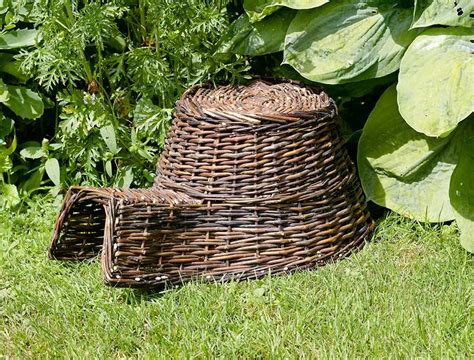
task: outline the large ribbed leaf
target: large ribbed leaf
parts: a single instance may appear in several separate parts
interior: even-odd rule
[[[242,55],[247,55],[256,56],[276,52],[283,50],[285,36],[289,25],[297,11],[289,9],[283,9],[267,17],[261,21],[256,23],[251,23],[246,14],[241,15],[231,26],[228,32],[223,38],[220,46],[218,52],[223,53],[229,52]]]
[[[249,17],[251,22],[259,21],[265,17],[271,14],[277,10],[282,6],[288,7],[294,9],[308,9],[318,7],[323,5],[329,2],[329,0],[244,0],[244,8]]]
[[[450,195],[451,203],[455,211],[455,217],[461,232],[461,243],[463,247],[470,252],[474,252],[474,135],[463,143],[459,144],[462,148],[458,165],[455,169],[452,176],[450,186]],[[469,134],[474,134],[474,119],[465,126],[470,126]]]
[[[474,35],[474,29],[460,28],[435,28],[427,30],[417,37],[409,47],[404,56],[401,63],[398,86],[398,102],[401,114],[408,124],[416,130],[430,136],[443,136],[451,131],[474,110],[474,99],[473,95],[474,85],[474,46],[472,42]]]
[[[298,12],[290,25],[285,41],[284,62],[292,66],[303,76],[310,80],[330,84],[335,84],[362,80],[384,76],[398,70],[400,62],[406,48],[412,41],[416,35],[415,31],[408,31],[412,18],[412,10],[401,8],[383,1],[377,2],[357,2],[349,0],[341,0],[332,2],[320,8]]]
[[[474,1],[470,0],[459,0],[455,1],[449,0],[415,0],[415,7],[414,18],[412,27],[428,27],[434,25],[462,26],[469,27],[473,26],[473,20],[471,16],[474,11]]]
[[[456,145],[460,137],[466,134],[458,130],[447,138],[430,138],[418,133],[408,126],[399,113],[396,98],[396,88],[392,85],[381,97],[369,117],[362,134],[359,145],[358,159],[359,171],[363,187],[368,199],[404,215],[423,221],[444,221],[453,219],[454,215],[449,196],[449,187],[451,176],[458,160],[458,155]]]

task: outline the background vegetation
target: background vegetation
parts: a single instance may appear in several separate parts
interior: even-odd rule
[[[13,205],[40,189],[52,186],[55,193],[72,184],[111,186],[145,186],[153,181],[155,163],[169,126],[174,103],[184,89],[198,82],[211,81],[217,82],[241,80],[249,68],[247,60],[238,55],[219,56],[214,54],[221,35],[227,28],[233,13],[232,7],[222,0],[202,1],[143,0],[135,1],[118,0],[110,1],[23,1],[3,2],[3,37],[7,44],[0,48],[8,51],[9,69],[15,67],[14,79],[5,76],[5,81],[21,82],[37,92],[22,90],[22,106],[14,97],[18,88],[7,87],[3,94],[5,108],[0,124],[0,190],[3,194],[2,205]],[[9,37],[16,40],[12,43],[8,42]]]
[[[474,6],[471,1],[299,0],[192,0],[184,2],[168,0],[52,1],[12,0],[1,2],[0,16],[0,206],[14,206],[45,187],[55,195],[72,184],[127,187],[150,185],[154,176],[154,166],[169,127],[174,102],[187,87],[200,82],[240,82],[255,74],[288,77],[322,85],[337,100],[342,118],[341,127],[355,159],[357,153],[360,177],[368,199],[406,216],[422,221],[439,222],[455,220],[462,230],[461,243],[467,250],[474,251],[474,193],[473,189],[474,129],[472,85],[474,81]]]

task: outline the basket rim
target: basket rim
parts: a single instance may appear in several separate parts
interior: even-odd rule
[[[225,82],[217,84],[210,82],[195,85],[186,90],[176,103],[176,115],[188,117],[213,119],[227,123],[238,123],[250,125],[259,125],[263,122],[270,123],[289,123],[299,121],[303,118],[314,117],[320,117],[325,114],[337,115],[337,108],[334,100],[318,86],[309,85],[297,80],[268,77],[254,76],[245,83],[234,83]],[[212,96],[215,92],[228,90],[234,95],[240,92],[251,91],[252,87],[257,87],[261,84],[280,91],[282,101],[295,100],[301,100],[304,96],[316,103],[313,107],[305,105],[274,109],[267,106],[259,106],[251,101],[255,99],[265,102],[269,100],[278,100],[278,96],[273,98],[269,97],[270,92],[266,93],[261,91],[245,96],[245,98],[252,98],[249,102],[256,106],[256,109],[245,108],[240,101],[233,103],[226,99],[222,99],[222,103],[218,103],[216,107],[208,106],[195,98],[202,91],[208,91]],[[299,88],[304,92],[299,99],[284,92],[278,86],[290,85],[297,92]],[[290,90],[292,88],[285,86]]]

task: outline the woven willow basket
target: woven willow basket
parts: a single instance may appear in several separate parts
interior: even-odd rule
[[[56,223],[49,255],[57,259],[86,259],[101,252],[102,268],[107,283],[120,286],[158,286],[167,283],[179,283],[194,278],[219,280],[253,278],[317,266],[342,257],[362,246],[366,237],[372,232],[373,226],[355,170],[337,130],[335,122],[336,108],[332,100],[322,91],[294,82],[270,82],[258,80],[247,86],[197,86],[188,90],[177,103],[174,124],[159,162],[154,186],[149,189],[123,189],[74,187],[69,190]]]

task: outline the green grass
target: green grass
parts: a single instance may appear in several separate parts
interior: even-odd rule
[[[0,213],[0,357],[104,358],[113,357],[175,358],[180,357],[306,358],[363,357],[371,358],[440,357],[473,358],[473,299],[474,259],[459,246],[455,224],[430,226],[389,215],[379,223],[376,237],[360,252],[344,260],[313,271],[256,281],[222,284],[189,284],[160,293],[106,287],[102,284],[98,260],[69,264],[48,260],[46,254],[57,205],[38,198],[27,212],[15,213],[4,211]]]

